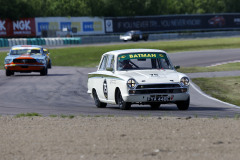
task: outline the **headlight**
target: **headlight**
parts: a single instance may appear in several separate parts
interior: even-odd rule
[[[12,62],[12,59],[5,59],[5,64],[8,64]]]
[[[187,77],[182,77],[180,81],[181,85],[184,86],[189,86],[190,82],[189,78]]]
[[[131,89],[135,88],[137,84],[137,82],[133,79],[129,79],[127,82],[127,86]]]
[[[42,63],[45,64],[46,63],[45,59],[36,59],[38,63]]]

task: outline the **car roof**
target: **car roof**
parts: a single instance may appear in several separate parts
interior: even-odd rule
[[[13,45],[11,49],[13,50],[16,49],[35,49],[44,48],[42,46],[36,45],[15,45],[14,47]]]
[[[125,49],[121,50],[116,50],[107,52],[102,55],[110,54],[115,55],[125,54],[132,53],[147,52],[154,52],[159,53],[159,52],[167,54],[166,53],[166,52],[162,50],[154,49]]]

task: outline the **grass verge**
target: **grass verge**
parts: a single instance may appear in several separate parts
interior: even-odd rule
[[[39,117],[43,116],[38,113],[22,113],[20,114],[15,115],[16,118],[25,117],[32,117],[41,116]]]
[[[217,66],[207,67],[183,67],[177,70],[180,72],[185,73],[190,73],[205,72],[210,72],[225,71],[229,71],[240,70],[240,64],[239,62],[237,63],[233,63],[225,64]]]
[[[230,48],[239,48],[240,38],[237,37],[233,38],[221,38],[199,39],[190,40],[160,41],[153,42],[133,43],[127,43],[115,45],[97,46],[91,46],[81,47],[69,48],[51,49],[50,52],[53,65],[58,66],[73,66],[88,67],[92,67],[97,66],[99,62],[102,54],[108,51],[122,49],[146,48],[156,49],[160,49],[164,50],[168,52],[193,51],[198,50],[223,49]],[[3,63],[7,52],[0,52],[0,62],[1,70],[3,67]]]
[[[240,92],[240,77],[223,77],[219,78],[195,78],[191,80],[198,85],[204,92],[211,96],[226,102],[240,106],[240,97],[239,99]]]

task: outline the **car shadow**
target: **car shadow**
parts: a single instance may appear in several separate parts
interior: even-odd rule
[[[72,74],[49,74],[45,76],[41,76],[40,74],[17,74],[13,76],[18,77],[24,77],[25,75],[25,77],[29,76],[33,77],[31,76],[37,76],[46,77],[51,76],[49,77],[54,76],[65,76],[74,75]]]
[[[173,105],[174,106],[162,106],[158,109],[151,109],[151,107],[146,105],[147,106],[142,106],[140,107],[136,106],[132,106],[128,111],[156,111],[180,111],[177,107]],[[231,109],[230,107],[203,107],[193,106],[189,106],[189,109],[184,111],[225,111]],[[120,110],[120,109],[117,105],[115,106],[107,106],[107,108],[115,110]]]
[[[46,76],[67,76],[72,75],[74,74],[49,74]]]

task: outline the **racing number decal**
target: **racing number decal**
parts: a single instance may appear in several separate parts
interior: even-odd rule
[[[103,92],[106,99],[108,99],[108,93],[107,82],[105,78],[103,85]]]

